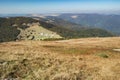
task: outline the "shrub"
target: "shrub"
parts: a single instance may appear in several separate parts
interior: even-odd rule
[[[96,55],[103,58],[108,58],[109,56],[107,54],[103,53],[100,53]]]

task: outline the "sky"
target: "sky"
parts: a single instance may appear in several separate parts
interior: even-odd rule
[[[100,12],[104,13],[108,12],[111,13],[115,13],[120,12],[120,0],[0,0],[0,14],[30,14],[47,13],[98,13],[96,12],[100,13]]]

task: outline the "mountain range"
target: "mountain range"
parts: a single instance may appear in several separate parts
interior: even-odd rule
[[[0,42],[10,41],[21,40],[44,40],[61,39],[69,39],[73,38],[90,37],[100,37],[115,36],[112,33],[106,30],[105,30],[98,28],[89,28],[85,26],[71,22],[67,21],[63,19],[61,19],[57,17],[49,16],[43,18],[39,17],[34,17],[30,16],[32,17],[14,17],[0,18]]]
[[[99,28],[107,30],[117,35],[120,35],[120,15],[114,14],[74,14],[70,13],[72,14],[62,14],[58,16],[57,17],[65,20],[71,22],[82,25],[86,26],[90,28]]]

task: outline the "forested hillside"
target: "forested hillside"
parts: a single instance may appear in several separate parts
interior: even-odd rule
[[[120,35],[120,15],[117,15],[113,14],[109,15],[105,14],[107,15],[103,14],[62,14],[59,16],[57,17],[60,18],[74,23],[84,25],[90,28],[99,28],[107,30],[112,32],[118,35]]]
[[[55,22],[50,22],[43,19],[39,20],[34,19],[29,17],[12,17],[8,18],[0,18],[0,42],[9,41],[19,40],[23,39],[24,36],[26,36],[26,38],[29,38],[29,36],[35,37],[36,35],[41,39],[43,39],[44,35],[43,37],[39,37],[40,35],[38,34],[42,34],[41,30],[40,29],[41,29],[45,28],[46,30],[53,31],[49,33],[54,33],[54,34],[59,35],[63,38],[66,39],[74,38],[89,37],[102,37],[113,36],[113,34],[105,30],[100,29],[96,28],[84,28],[82,27],[77,29],[76,25],[77,26],[79,26],[79,25],[68,22],[67,21],[65,22],[61,20],[56,19],[56,20],[53,21]],[[33,26],[40,26],[34,28],[34,30],[29,29],[33,32],[32,33],[28,32],[30,31],[25,29],[27,29]],[[22,38],[18,38],[19,34],[24,31],[24,35],[21,35],[19,36],[22,36]],[[45,36],[46,36],[50,34],[48,33],[44,31]],[[48,37],[44,38],[46,39],[50,38]],[[33,39],[31,40],[37,40],[35,39],[31,38]],[[52,21],[51,17],[50,20]],[[40,28],[40,27],[42,27],[44,28]],[[36,30],[38,29],[39,28],[39,29],[40,30]],[[34,36],[33,34],[34,31]],[[75,26],[75,30],[74,28]]]

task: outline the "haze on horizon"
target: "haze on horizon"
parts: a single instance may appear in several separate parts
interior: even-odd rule
[[[108,13],[106,12],[113,13],[120,13],[120,0],[0,0],[0,14],[30,14],[47,13]]]

